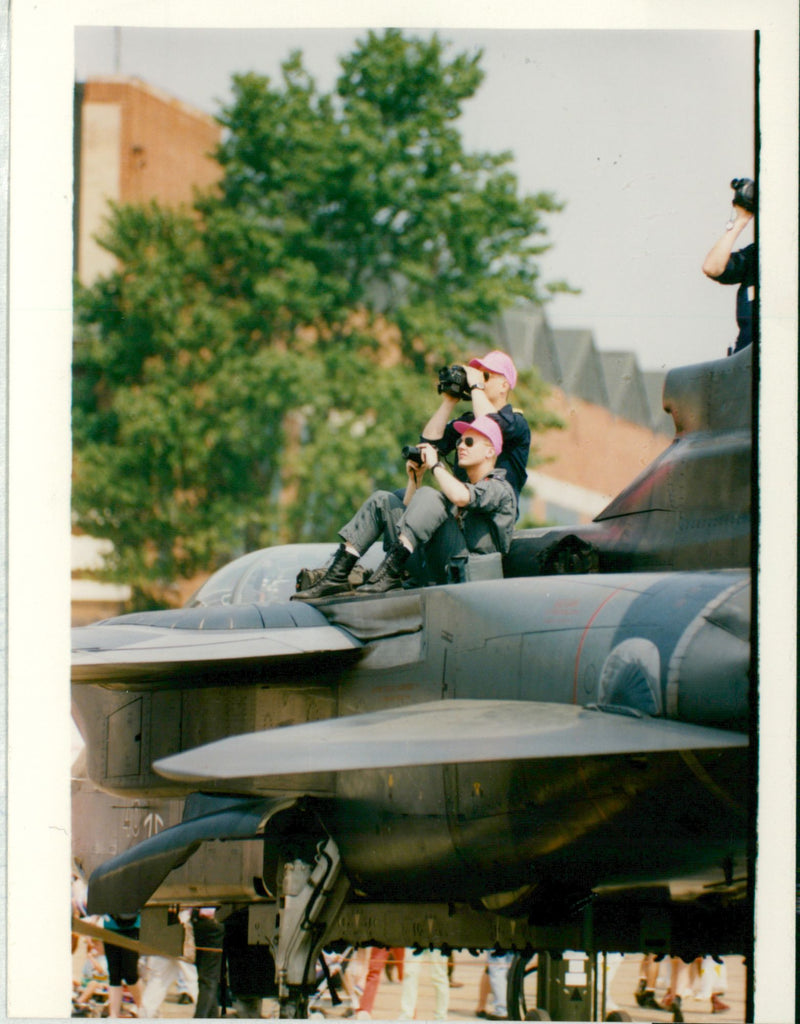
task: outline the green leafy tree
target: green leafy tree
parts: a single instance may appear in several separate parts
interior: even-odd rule
[[[482,79],[478,56],[448,59],[440,38],[412,39],[395,30],[368,35],[344,61],[334,93],[320,95],[296,52],[285,62],[279,85],[253,73],[234,77],[232,102],[218,116],[226,132],[216,155],[223,171],[218,188],[197,197],[190,211],[158,206],[112,206],[102,244],[116,257],[118,269],[86,289],[77,285],[74,373],[74,513],[77,526],[115,544],[107,575],[133,583],[138,604],[164,600],[168,582],[214,568],[231,556],[269,543],[333,537],[336,528],[375,486],[401,486],[405,477],[398,448],[413,440],[437,399],[432,386],[437,367],[491,343],[486,326],[519,295],[538,302],[564,284],[541,286],[537,259],[546,248],[542,214],[560,209],[550,193],[520,197],[509,154],[465,153],[456,125],[463,102],[475,93]],[[518,389],[533,427],[544,422],[539,378],[531,371]]]

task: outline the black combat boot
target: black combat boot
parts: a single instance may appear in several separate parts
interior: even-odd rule
[[[302,600],[318,598],[350,591],[349,574],[358,560],[358,556],[348,552],[342,543],[336,553],[332,563],[323,576],[318,582],[307,588],[296,592],[291,598]]]
[[[358,594],[380,594],[401,587],[404,575],[404,566],[411,552],[398,540],[389,551],[381,564],[370,577],[369,581],[356,589]]]

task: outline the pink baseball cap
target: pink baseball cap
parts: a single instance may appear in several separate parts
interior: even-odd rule
[[[473,367],[482,368],[490,372],[504,376],[513,390],[517,380],[517,372],[513,361],[507,353],[499,350],[493,350],[481,359],[474,359],[468,364]]]
[[[489,439],[497,456],[501,453],[503,445],[503,441],[501,429],[494,419],[487,415],[478,416],[473,422],[461,421],[457,421],[452,425],[459,435],[471,430],[479,433]]]

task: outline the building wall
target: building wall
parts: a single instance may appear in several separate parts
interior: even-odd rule
[[[71,539],[71,596],[72,626],[81,626],[122,613],[131,595],[131,588],[126,585],[103,583],[84,576],[101,570],[105,559],[113,549],[111,541],[98,539],[82,534],[72,534]]]
[[[78,265],[81,279],[85,282],[114,270],[114,257],[95,243],[94,235],[100,231],[107,212],[108,200],[120,198],[121,151],[120,144],[122,112],[120,105],[115,103],[87,103],[82,110],[81,156],[80,201],[78,222]]]
[[[547,404],[566,425],[563,430],[551,430],[533,438],[537,453],[544,461],[529,475],[529,489],[534,493],[527,512],[537,521],[571,525],[589,521],[617,494],[671,444],[672,438],[616,416],[608,409],[565,394],[561,389],[552,388]]]
[[[89,79],[83,86],[79,114],[79,165],[76,176],[78,242],[77,247],[78,273],[84,284],[113,269],[113,258],[98,246],[92,237],[101,231],[110,200],[127,203],[144,203],[154,198],[166,205],[190,204],[196,188],[203,190],[213,186],[221,176],[220,166],[210,156],[221,139],[221,127],[213,118],[136,79],[113,76]]]

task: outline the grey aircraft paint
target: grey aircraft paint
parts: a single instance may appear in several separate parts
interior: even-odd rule
[[[300,1009],[314,951],[334,940],[410,945],[420,940],[422,920],[434,945],[499,945],[521,949],[606,948],[744,952],[750,940],[748,889],[752,691],[750,597],[751,353],[672,372],[663,399],[678,428],[672,446],[587,527],[518,531],[503,564],[505,578],[368,597],[328,598],[309,605],[287,601],[297,567],[321,562],[320,550],[276,549],[247,556],[216,574],[184,610],[130,615],[74,631],[73,714],[85,740],[88,776],[121,804],[168,808],[158,834],[122,839],[110,860],[91,838],[108,816],[76,823],[75,853],[90,872],[90,911],[121,912],[182,902],[249,908],[250,936],[274,956],[284,1008]],[[301,956],[292,952],[304,929],[285,910],[295,897],[318,922]]]

